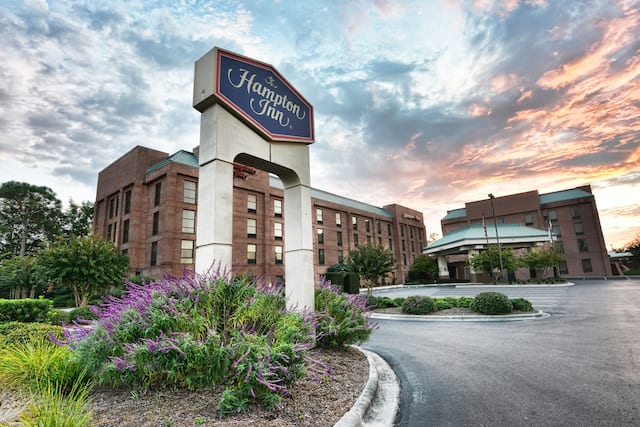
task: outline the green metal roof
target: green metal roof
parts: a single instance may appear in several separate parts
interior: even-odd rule
[[[147,174],[151,173],[157,170],[170,163],[177,163],[182,164],[193,167],[198,168],[199,166],[198,158],[192,153],[184,150],[180,150],[157,163],[146,170]]]
[[[581,189],[573,188],[575,189],[564,190],[540,195],[540,204],[544,204],[575,199],[579,198],[590,197],[594,196],[590,193]]]
[[[482,224],[475,223],[468,226],[449,232],[440,239],[433,242],[423,249],[423,253],[430,253],[437,252],[442,249],[448,249],[459,246],[466,245],[487,245],[487,239],[489,244],[497,244],[495,226],[487,224],[486,229],[487,234],[486,238]],[[549,238],[547,231],[525,226],[518,224],[498,224],[498,235],[501,243],[510,243],[540,241],[544,241]]]
[[[466,217],[467,213],[466,212],[466,208],[458,208],[460,209],[451,210],[447,212],[447,215],[441,220],[446,220],[462,218]]]

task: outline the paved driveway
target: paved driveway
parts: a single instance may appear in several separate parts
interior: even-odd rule
[[[528,295],[535,305],[552,314],[550,318],[538,320],[498,323],[379,321],[380,327],[363,347],[376,351],[390,363],[401,381],[401,404],[397,424],[401,426],[517,426],[521,425],[550,426],[640,426],[640,281],[586,281],[569,288],[548,288],[539,298],[546,306],[541,308],[532,294]],[[511,294],[528,288],[514,288],[506,293]],[[435,295],[442,289],[426,288]]]

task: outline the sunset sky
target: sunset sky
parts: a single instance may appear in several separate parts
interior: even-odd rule
[[[380,206],[396,202],[424,212],[428,233],[441,233],[439,222],[449,209],[463,207],[465,202],[537,189],[543,193],[592,184],[608,249],[622,246],[640,234],[640,0],[510,0],[248,1],[82,1],[0,0],[0,182],[15,180],[51,187],[62,201],[94,201],[98,171],[138,144],[172,153],[199,145],[199,113],[191,107],[194,62],[215,45],[274,65],[315,108],[316,142],[310,148],[313,187]]]

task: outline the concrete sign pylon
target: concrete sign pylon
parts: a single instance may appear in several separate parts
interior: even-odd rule
[[[313,126],[312,108],[275,70],[264,64],[218,49],[214,49],[196,61],[193,105],[201,114],[199,162],[198,214],[196,244],[196,273],[206,272],[215,261],[232,268],[233,180],[233,163],[237,162],[275,174],[282,180],[284,187],[284,238],[285,290],[288,308],[299,310],[314,308],[313,241],[311,219],[311,199],[309,149],[308,144],[312,142],[313,130],[306,129]],[[216,92],[220,79],[228,79],[239,91],[239,96],[248,96],[248,100],[241,99],[230,105],[220,97],[233,99],[234,94],[226,92],[223,96]],[[236,104],[250,106],[247,115],[269,110],[276,125],[261,117],[247,119],[243,111],[238,112]],[[231,62],[226,70],[221,68],[220,58],[228,55],[241,62]],[[250,88],[248,82],[242,83],[238,75],[247,80],[253,74]],[[264,70],[250,74],[256,65]],[[284,87],[288,90],[281,95],[276,89]],[[309,122],[291,126],[294,120]],[[294,135],[287,134],[288,129],[293,129]],[[271,83],[269,91],[262,89]],[[279,125],[286,125],[276,133]],[[242,61],[249,62],[244,67]]]

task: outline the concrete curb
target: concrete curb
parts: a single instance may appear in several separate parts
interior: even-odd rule
[[[417,315],[396,314],[380,313],[372,313],[370,318],[381,320],[394,320],[415,321],[436,322],[440,321],[491,322],[497,322],[516,321],[540,319],[551,317],[549,314],[539,310],[534,313],[530,313],[503,315]]]
[[[396,375],[387,362],[374,352],[353,346],[355,348],[366,356],[369,364],[369,378],[362,392],[354,405],[333,427],[392,427],[399,405],[400,386]]]

